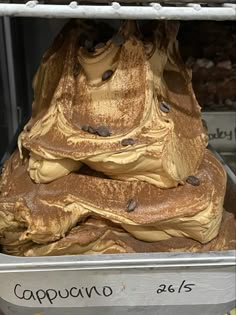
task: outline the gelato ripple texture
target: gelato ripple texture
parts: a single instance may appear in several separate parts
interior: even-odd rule
[[[140,22],[130,21],[122,22],[118,31],[103,22],[74,20],[65,26],[43,57],[33,82],[34,94],[32,116],[18,138],[18,149],[5,163],[0,182],[0,242],[4,253],[23,256],[107,253],[226,250],[235,248],[234,232],[235,226],[233,215],[224,211],[223,206],[226,184],[226,175],[222,166],[207,148],[207,135],[201,119],[201,109],[193,93],[191,72],[180,58],[177,37],[179,23],[170,21]]]

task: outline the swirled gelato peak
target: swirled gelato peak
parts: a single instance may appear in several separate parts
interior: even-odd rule
[[[30,156],[28,170],[31,177],[37,184],[49,182],[73,172],[78,172],[83,163],[113,179],[125,181],[144,181],[161,188],[170,188],[184,182],[187,177],[195,174],[203,158],[206,145],[205,131],[202,125],[200,109],[192,89],[191,77],[180,57],[176,37],[178,30],[178,22],[155,22],[150,32],[146,34],[145,28],[138,27],[135,21],[124,22],[116,32],[111,32],[104,38],[98,38],[97,31],[99,27],[76,22],[66,26],[44,57],[34,80],[34,93],[33,116],[19,138],[19,147],[23,159],[23,153],[28,151]]]

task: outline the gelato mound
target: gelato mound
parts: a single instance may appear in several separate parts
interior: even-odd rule
[[[132,21],[124,22],[116,34],[108,28],[105,34],[99,33],[99,25],[75,21],[67,24],[44,56],[34,80],[35,96],[32,117],[18,138],[18,149],[6,163],[1,178],[0,217],[0,242],[5,253],[26,256],[95,253],[115,253],[151,251],[196,251],[230,249],[236,246],[232,235],[235,228],[234,217],[223,211],[226,177],[223,167],[206,148],[207,138],[201,119],[201,111],[194,94],[191,83],[191,75],[179,56],[177,39],[178,22],[156,22],[149,28]],[[226,232],[222,227],[227,225],[231,228]]]
[[[159,23],[152,29],[150,41],[143,42],[136,26],[135,22],[126,22],[117,33],[100,48],[94,47],[94,52],[78,45],[79,40],[85,31],[81,23],[72,26],[56,40],[54,46],[44,57],[34,81],[35,99],[33,106],[33,117],[19,138],[19,147],[21,151],[25,149],[30,152],[29,171],[31,178],[38,183],[46,183],[74,171],[78,171],[82,163],[112,178],[127,181],[144,181],[163,188],[174,187],[183,182],[189,174],[194,174],[202,161],[206,144],[206,136],[201,120],[200,107],[197,102],[191,86],[191,75],[187,70],[179,56],[176,38],[178,23]],[[115,39],[119,35],[123,40],[123,44],[117,43]],[[103,129],[103,135],[96,131]]]

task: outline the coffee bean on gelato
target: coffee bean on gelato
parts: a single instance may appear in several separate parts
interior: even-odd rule
[[[95,129],[96,133],[100,136],[103,137],[107,137],[111,135],[111,133],[109,129],[107,128],[109,127],[103,126],[102,125],[96,128]]]
[[[187,183],[192,185],[195,186],[199,186],[200,185],[200,181],[199,178],[198,178],[195,176],[188,176],[186,180]]]
[[[135,140],[131,138],[125,138],[127,139],[122,139],[121,143],[123,147],[124,146],[133,145],[135,144]]]
[[[89,126],[90,125],[83,125],[81,128],[83,131],[88,132]]]
[[[165,113],[169,113],[171,109],[170,105],[163,101],[160,103],[160,110]]]
[[[129,199],[129,201],[128,201],[126,210],[127,212],[131,212],[134,211],[137,206],[137,202],[133,199]]]
[[[97,133],[96,129],[90,126],[88,128],[88,133],[92,134],[96,134]]]
[[[113,75],[113,71],[112,70],[108,70],[104,72],[102,76],[102,81],[106,81],[107,80]]]
[[[93,48],[93,41],[88,39],[86,39],[84,43],[84,47],[88,50],[94,49]]]

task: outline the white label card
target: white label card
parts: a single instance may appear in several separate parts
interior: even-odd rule
[[[169,270],[143,269],[122,270],[76,271],[33,272],[1,274],[0,297],[5,300],[11,303],[19,306],[32,307],[72,307],[117,306],[138,306],[161,305],[190,305],[227,303],[235,299],[235,267],[225,267],[221,268],[189,269]]]
[[[208,126],[208,132],[209,142],[213,147],[221,152],[226,151],[236,151],[236,112],[203,112],[202,115],[206,121]]]

